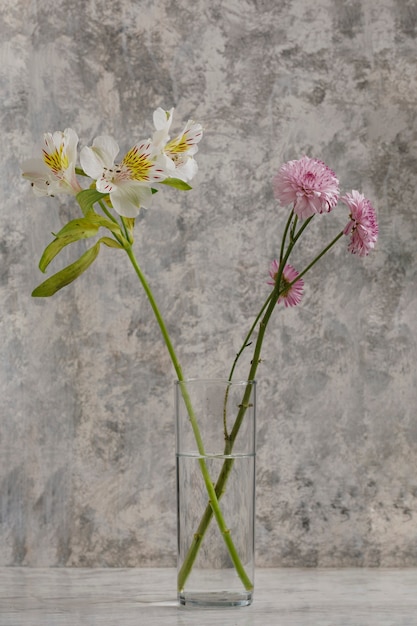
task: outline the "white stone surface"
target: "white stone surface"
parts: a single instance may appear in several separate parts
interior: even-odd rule
[[[175,598],[175,571],[171,569],[70,569],[2,568],[0,572],[0,626],[164,626],[277,626],[283,624],[290,626],[414,626],[417,622],[417,569],[296,569],[265,569],[257,571],[255,601],[250,607],[223,610],[213,609],[207,610],[179,608]]]
[[[417,566],[417,351],[416,42],[417,14],[410,0],[2,0],[0,27],[1,220],[0,237],[0,564],[38,566],[173,566],[175,562],[175,491],[172,369],[148,305],[122,252],[107,249],[77,283],[47,301],[33,301],[30,291],[44,278],[36,267],[44,246],[75,210],[69,199],[36,200],[20,175],[19,162],[35,153],[44,131],[74,127],[83,145],[102,132],[115,135],[123,151],[150,133],[153,109],[176,106],[176,129],[190,116],[203,122],[206,133],[198,155],[199,177],[191,193],[160,192],[152,210],[142,212],[137,224],[135,250],[159,302],[187,376],[224,376],[267,292],[268,267],[277,250],[285,216],[272,197],[271,179],[282,162],[306,153],[324,160],[339,174],[344,191],[360,187],[377,206],[380,231],[378,249],[364,261],[346,253],[346,240],[307,276],[303,306],[277,314],[271,322],[258,378],[257,562],[259,566]],[[299,266],[345,225],[346,215],[338,210],[316,222],[294,264]],[[76,251],[68,249],[52,269],[74,260]],[[248,355],[237,376],[246,376]]]

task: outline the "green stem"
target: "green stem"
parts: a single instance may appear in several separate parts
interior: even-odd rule
[[[203,477],[207,492],[209,501],[209,506],[216,520],[238,575],[247,591],[253,589],[253,584],[248,577],[242,564],[234,544],[231,533],[226,524],[220,507],[217,494],[209,473],[205,459],[205,452],[200,432],[197,421],[188,392],[180,364],[172,344],[167,328],[158,308],[152,292],[138,264],[131,246],[126,251],[150,303],[159,326],[180,384],[182,394],[191,424],[196,442],[198,451],[200,456],[199,461],[200,469]],[[179,577],[178,584],[178,589],[182,591],[183,587]]]
[[[110,220],[119,225],[119,223],[118,221],[114,216],[107,208],[104,203],[100,200],[98,203],[103,212]]]
[[[282,263],[282,259],[284,255],[285,244],[288,231],[294,214],[293,210],[292,210],[287,221],[282,238],[281,245],[280,254],[279,261],[280,259],[280,264]]]
[[[298,276],[291,284],[292,286],[296,282],[302,277],[321,259],[337,242],[343,235],[343,231],[341,231],[315,258]]]
[[[261,351],[267,325],[279,298],[281,279],[285,264],[297,240],[307,225],[307,220],[299,230],[287,250],[279,269],[274,289],[271,294],[266,312],[262,319],[259,327],[259,331],[251,364],[248,381],[255,381],[257,368],[260,362]],[[228,440],[226,442],[226,446],[230,441],[230,446],[226,448],[229,455],[232,450],[233,444],[238,433],[250,398],[251,387],[250,382],[247,386],[241,406]],[[335,244],[343,234],[342,230],[314,259],[298,276],[290,285],[295,283],[311,269]],[[261,310],[262,312],[265,305]]]
[[[250,338],[256,327],[260,319],[272,296],[272,292],[271,292],[262,307],[254,321],[243,343],[234,360],[227,380],[230,382],[232,380],[235,368],[240,357],[244,350],[251,345]],[[230,387],[227,386],[225,394],[223,410],[223,418],[225,439],[227,440],[229,437],[227,429],[227,419],[226,421],[227,410],[226,410]]]
[[[290,240],[293,241],[295,236],[296,228],[298,221],[298,217],[299,216],[295,215],[291,229],[290,234]]]
[[[228,381],[231,381],[238,361],[245,348],[249,345],[249,340],[253,333],[264,311],[273,297],[279,298],[280,292],[280,286],[282,274],[286,263],[295,244],[304,230],[308,225],[312,218],[309,218],[302,226],[296,235],[292,234],[290,243],[284,256],[284,243],[286,239],[288,230],[289,230],[293,216],[293,211],[291,211],[290,216],[287,222],[282,239],[282,243],[281,247],[279,269],[274,290],[269,295],[260,310],[243,342],[242,346],[236,355],[229,374]],[[228,394],[228,388],[225,393]]]
[[[130,230],[127,224],[127,218],[121,216],[121,220],[123,227],[125,235],[126,240],[132,245],[134,241],[132,232]]]
[[[166,326],[158,307],[152,292],[148,284],[144,275],[139,266],[131,246],[126,248],[126,252],[140,281],[152,308],[161,332],[178,379],[178,380],[183,381],[184,379],[181,367],[177,357]]]

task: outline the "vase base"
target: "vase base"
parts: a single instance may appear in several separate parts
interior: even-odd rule
[[[205,608],[209,609],[214,608],[241,607],[252,605],[253,591],[243,592],[232,592],[228,591],[210,592],[185,592],[179,592],[178,597],[179,605],[183,607],[198,608],[200,609]]]

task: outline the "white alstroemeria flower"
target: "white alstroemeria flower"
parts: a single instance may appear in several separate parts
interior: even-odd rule
[[[153,119],[156,130],[152,138],[152,143],[156,152],[161,152],[161,162],[170,177],[178,178],[187,182],[192,179],[197,172],[197,164],[193,157],[197,153],[198,149],[197,144],[202,137],[203,132],[202,126],[191,121],[188,122],[181,134],[171,140],[169,133],[173,117],[174,107],[167,111],[161,108],[154,110]]]
[[[170,139],[169,135],[169,131],[172,123],[174,108],[172,108],[168,111],[166,111],[160,107],[154,111],[153,116],[153,120],[156,131],[153,135],[152,140],[152,144],[156,152],[162,152],[165,146]]]
[[[52,196],[62,193],[77,194],[81,189],[75,174],[75,168],[77,153],[78,136],[74,130],[67,128],[62,132],[44,133],[43,157],[28,159],[21,164],[24,177],[30,180],[35,196]]]
[[[151,202],[152,194],[151,187],[152,183],[161,182],[167,175],[161,166],[159,160],[155,160],[155,151],[149,139],[137,145],[130,149],[120,162],[115,163],[115,159],[119,151],[119,146],[111,136],[99,136],[93,142],[92,147],[84,147],[80,153],[81,166],[86,174],[96,180],[96,189],[102,193],[109,194],[114,208],[120,215],[133,218],[137,216],[141,207],[149,208]]]
[[[170,176],[181,179],[186,182],[190,181],[194,177],[197,172],[198,168],[197,164],[193,157],[198,151],[197,143],[201,140],[203,133],[202,125],[190,120],[187,123],[182,133],[173,139],[168,141],[163,149],[165,160],[164,166]]]

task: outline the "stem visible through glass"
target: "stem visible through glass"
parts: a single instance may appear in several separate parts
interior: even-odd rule
[[[147,296],[156,318],[165,342],[181,388],[181,392],[187,409],[198,450],[200,456],[199,461],[200,468],[207,492],[211,514],[214,515],[236,571],[244,586],[248,591],[253,589],[253,584],[246,573],[235,546],[230,531],[225,522],[219,503],[219,498],[212,480],[209,473],[205,459],[205,451],[198,424],[186,386],[181,367],[172,344],[168,331],[159,310],[150,288],[138,264],[131,245],[126,251]],[[184,588],[179,579],[178,584],[178,590],[180,591]]]

